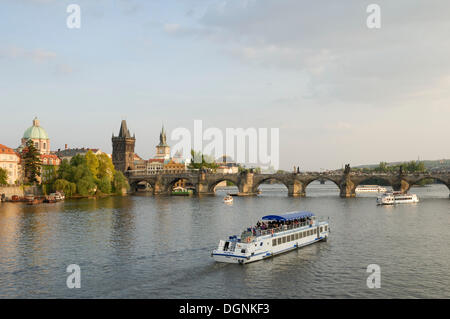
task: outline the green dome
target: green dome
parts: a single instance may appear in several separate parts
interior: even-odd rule
[[[47,134],[45,130],[41,126],[40,128],[39,122],[37,118],[36,117],[33,121],[33,126],[29,127],[24,133],[23,138],[28,139],[49,139]]]

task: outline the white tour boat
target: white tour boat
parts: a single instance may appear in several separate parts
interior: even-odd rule
[[[418,203],[419,199],[417,195],[415,194],[407,194],[400,192],[386,192],[377,198],[377,204],[380,205],[391,205],[395,204],[414,203]]]
[[[359,185],[361,186],[357,186],[355,190],[356,193],[375,193],[386,192],[387,190],[386,188],[376,185]]]
[[[210,254],[216,262],[237,263],[244,264],[260,260],[305,246],[320,241],[326,241],[329,234],[329,227],[328,222],[317,220],[313,213],[307,212],[293,212],[281,215],[269,215],[262,217],[262,221],[257,223],[256,227],[249,228],[242,233],[240,237],[236,236],[230,236],[228,240],[220,240],[218,248]]]

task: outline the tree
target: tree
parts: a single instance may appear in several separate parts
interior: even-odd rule
[[[8,174],[6,170],[2,168],[0,168],[0,185],[4,185],[8,184]]]
[[[127,180],[121,171],[116,171],[114,175],[114,179],[113,183],[114,187],[114,191],[118,194],[121,194],[123,189],[128,190],[129,190],[130,187]]]
[[[76,184],[74,183],[72,183],[64,179],[59,179],[54,182],[54,187],[57,191],[61,191],[64,192],[65,195],[70,197],[71,196],[76,193]]]
[[[30,139],[26,142],[26,146],[23,151],[22,156],[23,162],[24,160],[25,177],[29,183],[34,183],[38,182],[38,178],[41,174],[40,170],[41,166],[40,154],[34,145],[33,141]]]
[[[99,165],[99,161],[96,155],[90,150],[85,155],[87,167],[88,167],[94,177],[97,177],[98,173]]]
[[[206,168],[215,169],[219,166],[218,165],[211,156],[202,154],[201,152],[195,152],[192,148],[191,153],[191,163],[189,164],[189,168],[192,169],[199,169]],[[201,158],[201,163],[200,161]]]
[[[99,165],[98,167],[98,171],[97,178],[102,179],[103,177],[107,177],[112,181],[114,177],[115,169],[111,159],[107,154],[103,153],[97,155]]]

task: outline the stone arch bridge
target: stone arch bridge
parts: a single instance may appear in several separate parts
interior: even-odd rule
[[[204,195],[214,194],[215,185],[223,181],[230,181],[238,187],[240,196],[249,196],[256,195],[259,186],[263,183],[270,180],[275,180],[285,185],[287,188],[289,196],[306,196],[306,187],[312,182],[316,180],[328,180],[336,184],[339,189],[341,197],[354,197],[356,187],[365,181],[371,178],[377,178],[385,181],[392,186],[394,190],[407,192],[412,185],[420,183],[424,179],[432,179],[440,181],[450,189],[450,172],[437,173],[393,174],[333,173],[288,173],[260,174],[249,171],[236,174],[228,174],[212,173],[201,171],[185,171],[144,175],[137,171],[129,171],[125,174],[128,179],[132,192],[137,190],[138,184],[144,182],[150,184],[154,194],[170,194],[173,186],[179,180],[184,179],[195,188],[195,194]]]

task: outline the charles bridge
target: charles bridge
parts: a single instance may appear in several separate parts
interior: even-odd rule
[[[356,187],[365,181],[374,178],[383,180],[397,191],[407,192],[411,186],[419,183],[425,179],[433,179],[441,182],[447,186],[450,191],[450,172],[418,173],[405,173],[401,172],[395,173],[370,173],[350,172],[349,166],[345,171],[340,171],[325,173],[314,172],[304,173],[284,173],[266,174],[256,173],[251,170],[235,174],[224,174],[205,171],[191,170],[172,172],[163,172],[156,174],[145,174],[139,171],[129,171],[125,173],[128,179],[132,191],[137,191],[138,184],[147,183],[151,186],[154,194],[170,194],[175,183],[180,180],[184,180],[194,188],[197,195],[207,195],[214,194],[216,185],[223,181],[229,181],[238,187],[238,196],[251,196],[257,194],[258,188],[261,184],[270,180],[275,180],[285,185],[288,191],[288,196],[305,196],[307,186],[312,182],[318,180],[327,180],[336,184],[340,191],[340,197],[354,197]]]

